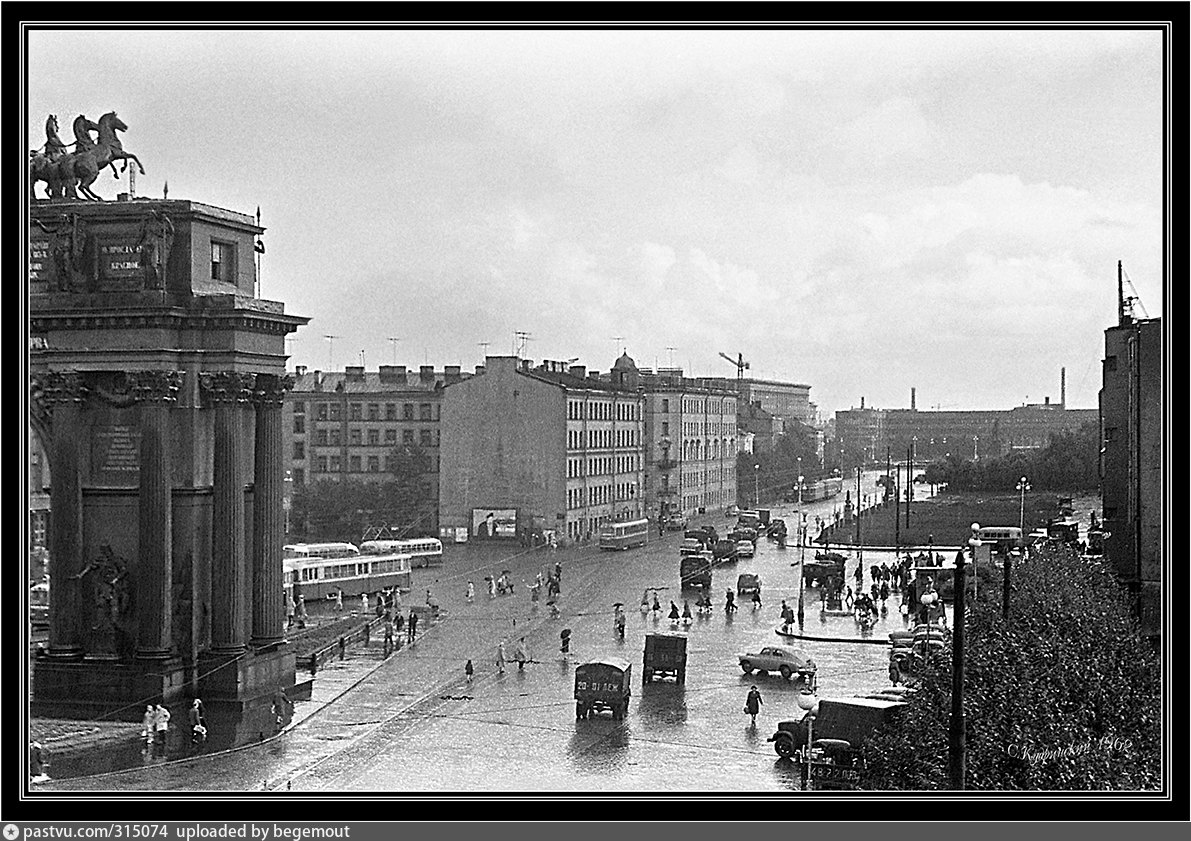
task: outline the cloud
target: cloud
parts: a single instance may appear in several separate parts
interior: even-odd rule
[[[879,166],[900,158],[927,159],[936,149],[939,132],[926,117],[918,103],[904,96],[888,99],[851,120],[839,130],[835,138],[850,154],[863,163]]]

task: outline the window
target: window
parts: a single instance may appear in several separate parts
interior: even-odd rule
[[[293,421],[294,423],[293,428],[294,434],[304,434],[305,430],[305,416],[299,415],[294,417]]]
[[[426,404],[424,403],[419,406],[421,420],[431,420],[431,404]]]
[[[294,442],[293,449],[293,460],[305,460],[305,450],[303,442]]]
[[[397,429],[385,429],[385,444],[396,444],[397,440]]]
[[[361,456],[350,456],[350,472],[361,472]]]
[[[367,409],[367,419],[374,421],[379,419],[379,404],[368,404]]]
[[[322,421],[328,420],[328,404],[324,403],[320,403],[316,405],[316,419]]]
[[[296,485],[305,485],[305,473],[303,468],[295,468],[293,471],[293,480]]]
[[[369,429],[367,432],[367,438],[369,446],[376,446],[380,444],[380,430],[376,429]]]
[[[392,403],[388,403],[385,407],[385,416],[386,420],[396,420],[397,418],[396,404]]]
[[[379,456],[368,456],[368,472],[379,472],[380,466],[380,461]]]
[[[409,420],[414,420],[414,409],[413,404],[409,403],[405,403],[403,406],[403,415],[404,419]]]
[[[333,428],[329,430],[330,446],[341,446],[341,430],[337,428]]]
[[[432,445],[432,438],[431,431],[427,429],[420,430],[420,444],[427,447]]]
[[[315,459],[314,472],[319,473],[326,473],[328,469],[328,459],[324,456],[320,456]]]
[[[407,429],[403,431],[403,443],[410,444],[414,444],[415,438],[413,430]]]
[[[235,244],[211,240],[211,280],[234,283],[236,278],[235,273]]]
[[[305,414],[305,406],[304,401],[296,401],[293,405],[293,410],[294,414]]]
[[[331,456],[329,460],[330,468],[330,472],[337,473],[342,472],[342,464],[340,456]]]
[[[362,437],[361,430],[357,429],[350,429],[349,436],[350,445],[357,446],[362,443]]]
[[[342,414],[342,406],[338,403],[332,403],[330,406],[330,419],[333,421],[341,420]]]
[[[327,446],[327,430],[323,429],[320,429],[315,432],[315,437],[314,444],[321,446]]]
[[[358,403],[352,403],[349,407],[349,420],[362,420],[362,404]]]

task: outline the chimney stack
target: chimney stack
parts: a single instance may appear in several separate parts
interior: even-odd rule
[[[345,366],[345,378],[354,381],[362,381],[364,378],[364,366]]]
[[[1065,367],[1061,367],[1061,385],[1060,406],[1065,410],[1066,372]]]
[[[910,410],[915,412],[916,408],[916,388],[912,387],[911,390],[911,401]]]
[[[444,366],[444,380],[447,385],[461,381],[461,370],[460,366]]]
[[[435,373],[433,365],[422,365],[419,370],[421,382],[425,383],[428,382],[433,382],[435,379]]]
[[[301,377],[305,375],[307,370],[307,366],[303,365],[299,365],[295,366],[295,375]]]
[[[568,369],[571,375],[581,379],[586,377],[587,373],[585,365],[573,365]]]

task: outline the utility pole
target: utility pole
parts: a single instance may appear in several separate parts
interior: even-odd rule
[[[896,558],[899,552],[900,540],[901,507],[900,500],[901,465],[896,466],[896,477],[894,481],[895,523],[895,540],[894,545]]]
[[[342,337],[333,335],[324,335],[324,337],[328,342],[329,353],[328,362],[328,370],[329,372],[334,370],[333,361],[333,344],[334,340]]]
[[[957,791],[965,789],[966,737],[963,703],[964,679],[964,637],[966,592],[965,567],[965,555],[962,545],[956,556],[954,608],[952,705],[950,726],[949,765],[951,788]],[[975,558],[975,546],[978,541],[974,532],[969,544]]]
[[[397,355],[397,345],[401,338],[395,337],[388,337],[388,341],[391,343],[393,351],[393,362],[395,366],[398,358]]]
[[[857,465],[856,472],[856,487],[857,491],[856,502],[856,543],[859,563],[863,561],[863,547],[861,541],[861,518],[863,511],[861,492],[861,467]]]

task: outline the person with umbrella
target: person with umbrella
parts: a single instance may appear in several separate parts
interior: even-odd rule
[[[684,603],[682,613],[682,620],[684,625],[690,625],[693,620],[692,614],[690,608],[689,601],[684,599]]]
[[[680,619],[679,611],[674,601],[672,599],[668,617],[671,621],[671,623],[676,625]]]
[[[563,629],[560,633],[560,638],[561,642],[560,647],[560,651],[565,659],[569,656],[570,648],[571,630],[569,629]]]

